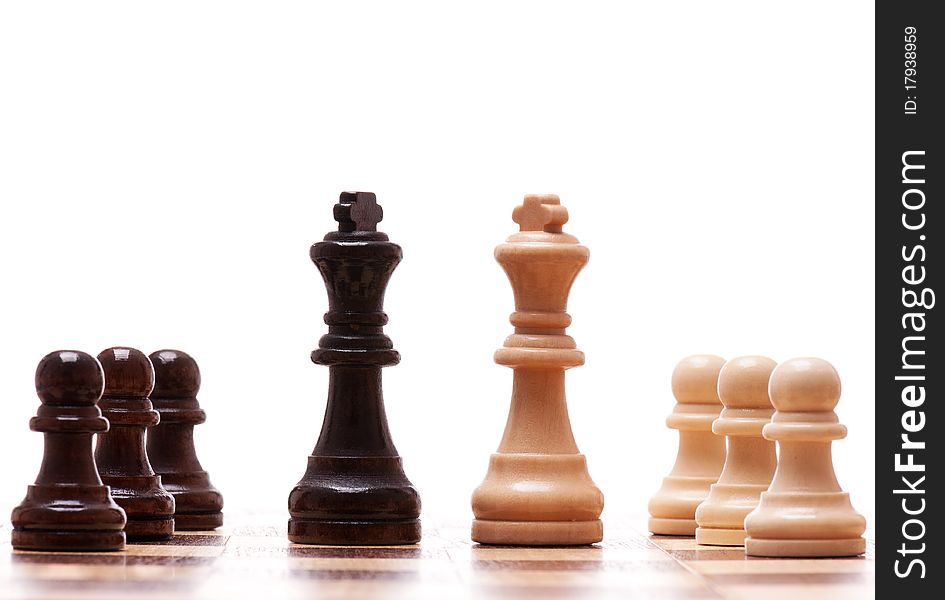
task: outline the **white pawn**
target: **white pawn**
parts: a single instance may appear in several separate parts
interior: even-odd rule
[[[770,423],[764,427],[763,434],[766,439],[778,441],[780,450],[778,467],[768,491],[764,492],[756,509],[745,518],[745,526],[748,536],[745,541],[746,554],[754,556],[783,557],[834,557],[859,555],[865,551],[865,519],[853,509],[848,494],[843,492],[836,478],[831,457],[831,441],[846,437],[846,427],[839,423],[834,410],[841,393],[839,376],[831,364],[819,358],[796,358],[778,365],[772,373],[769,384],[769,394],[776,411]]]
[[[718,394],[724,407],[719,418],[714,421],[711,431],[728,440],[728,450],[725,465],[717,483],[711,486],[708,498],[696,509],[696,542],[705,545],[719,545],[742,546],[745,538],[744,517],[758,505],[760,494],[768,488],[777,465],[775,443],[762,438],[763,427],[770,422],[774,410],[768,395],[769,376],[777,364],[772,359],[761,356],[744,356],[726,362],[719,375]]]
[[[726,360],[715,355],[693,355],[679,362],[672,374],[672,389],[677,402],[672,413],[666,420],[666,426],[679,430],[679,443],[676,461],[670,474],[664,478],[662,486],[650,500],[648,528],[653,534],[694,536],[696,528],[695,513],[697,507],[707,496],[710,486],[717,481],[725,461],[726,449],[724,438],[714,435],[711,429],[722,408],[717,391],[719,373]]]

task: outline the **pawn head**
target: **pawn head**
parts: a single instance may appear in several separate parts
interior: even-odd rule
[[[838,402],[841,392],[841,385],[838,373],[830,363],[818,358],[795,358],[779,364],[772,373],[769,383],[769,395],[776,410],[787,412],[809,412],[832,411]]]
[[[153,352],[150,356],[155,372],[155,384],[151,397],[156,398],[192,398],[196,396],[199,390],[201,382],[200,370],[195,360],[187,353],[177,350],[166,349]]]
[[[672,390],[677,402],[685,404],[721,404],[717,389],[720,370],[726,361],[722,358],[714,355],[694,355],[682,359],[676,366],[672,375]]]
[[[102,394],[104,387],[104,375],[100,362],[87,353],[73,350],[58,350],[48,354],[39,361],[35,376],[35,386],[37,394],[44,405],[59,406],[90,406],[96,404]]]
[[[145,398],[149,396],[154,386],[154,370],[149,358],[137,349],[126,347],[113,347],[103,351],[98,355],[98,359],[102,366],[105,377],[105,390],[103,395],[108,397]]]
[[[719,374],[718,387],[718,394],[722,403],[727,408],[742,409],[771,409],[772,405],[768,393],[768,385],[771,373],[776,366],[775,360],[762,356],[743,356],[732,359],[725,363]]]

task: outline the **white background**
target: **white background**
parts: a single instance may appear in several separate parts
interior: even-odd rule
[[[333,227],[332,206],[341,190],[373,190],[386,210],[382,227],[406,254],[387,291],[388,332],[404,360],[384,372],[390,428],[427,513],[458,520],[470,518],[469,498],[501,436],[510,400],[511,371],[492,363],[492,353],[511,331],[512,293],[492,249],[517,229],[510,214],[525,193],[558,193],[571,214],[566,229],[591,249],[591,261],[575,282],[569,308],[572,334],[588,361],[568,374],[568,395],[575,436],[606,499],[604,519],[644,518],[646,503],[674,462],[677,435],[662,424],[674,403],[668,383],[675,362],[687,354],[821,356],[836,365],[845,386],[837,412],[851,433],[833,446],[839,480],[872,524],[874,483],[873,7],[868,2],[477,3],[462,8],[446,3],[172,2],[158,3],[3,3],[0,7],[0,336],[2,390],[0,508],[7,515],[37,474],[43,442],[27,425],[37,406],[32,377],[39,357],[56,348],[78,348],[94,354],[111,345],[185,349],[199,360],[205,381],[199,397],[210,419],[196,430],[199,454],[229,507],[284,511],[288,492],[302,474],[322,421],[328,372],[308,360],[324,330],[325,291],[307,249]]]

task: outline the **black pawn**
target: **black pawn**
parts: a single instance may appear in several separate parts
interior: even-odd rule
[[[155,371],[155,385],[150,397],[154,407],[161,414],[160,423],[149,430],[147,438],[147,453],[154,469],[161,477],[163,487],[174,496],[176,502],[175,525],[176,530],[207,530],[219,527],[223,524],[223,496],[211,483],[208,473],[204,470],[197,457],[193,438],[194,426],[205,422],[206,414],[196,398],[201,382],[200,370],[195,360],[186,353],[176,350],[160,350],[149,355]]]
[[[416,543],[420,538],[420,497],[406,476],[388,429],[382,392],[381,368],[397,364],[401,358],[382,329],[389,319],[383,311],[383,299],[390,276],[402,257],[402,249],[375,228],[383,213],[373,193],[343,193],[333,212],[339,229],[326,235],[323,241],[313,245],[309,254],[321,273],[328,292],[329,310],[323,318],[330,329],[311,356],[313,363],[329,366],[328,400],[321,433],[302,479],[289,495],[288,538],[297,543],[340,545],[388,545]]]
[[[125,544],[125,513],[113,500],[98,474],[92,451],[92,435],[108,431],[109,424],[96,405],[103,391],[103,370],[97,360],[84,352],[62,350],[47,354],[39,363],[35,377],[36,390],[41,402],[36,416],[30,420],[30,429],[44,433],[45,447],[42,464],[35,484],[29,486],[25,499],[12,513],[12,547],[24,550],[72,551],[98,551],[121,550]]]
[[[103,413],[112,425],[109,432],[98,436],[95,457],[102,480],[110,487],[115,501],[125,510],[128,519],[125,529],[128,541],[169,539],[174,531],[175,500],[161,485],[161,478],[154,473],[148,459],[145,443],[146,429],[159,423],[160,415],[153,409],[149,396],[154,384],[154,369],[147,356],[134,348],[116,347],[105,350],[98,355],[105,375],[105,389],[100,402]]]

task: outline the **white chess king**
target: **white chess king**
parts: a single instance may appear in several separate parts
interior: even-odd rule
[[[589,251],[573,236],[561,230],[569,215],[556,196],[528,195],[512,216],[521,229],[496,248],[495,255],[512,284],[516,309],[509,318],[515,330],[495,354],[495,362],[513,369],[512,401],[505,431],[497,452],[492,455],[486,477],[473,494],[472,506],[475,517],[470,536],[479,543],[522,545],[578,545],[601,541],[603,496],[590,477],[584,455],[579,452],[572,433],[565,395],[565,370],[584,364],[584,354],[576,348],[575,340],[564,332],[572,320],[565,310],[572,283],[589,258]]]

